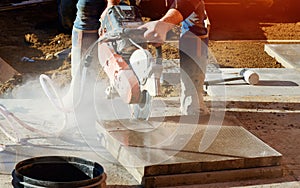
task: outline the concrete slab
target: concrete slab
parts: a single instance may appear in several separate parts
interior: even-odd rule
[[[208,118],[202,118],[199,124],[191,123],[193,117],[183,116],[175,118],[167,119],[163,121],[155,119],[151,119],[147,122],[128,120],[124,120],[105,122],[100,122],[98,127],[103,143],[107,149],[136,179],[138,182],[143,183],[146,187],[155,185],[158,186],[174,186],[178,185],[208,183],[223,181],[241,180],[249,178],[257,178],[261,177],[268,178],[278,177],[282,175],[280,164],[281,158],[281,154],[276,151],[240,126],[237,126],[236,121],[229,117],[225,117],[223,124],[219,126],[215,125],[208,125]]]
[[[161,81],[162,81],[167,84],[174,85],[179,84],[180,82],[180,60],[178,59],[174,59],[172,60],[164,60],[163,63],[163,71],[161,77]],[[208,63],[206,69],[206,73],[208,74],[212,73],[217,74],[221,74],[221,72],[218,67],[214,64]]]
[[[294,181],[292,182],[278,183],[268,184],[260,185],[244,186],[238,186],[232,188],[296,188],[300,187],[300,182],[298,181]]]
[[[232,97],[263,96],[267,97],[272,96],[299,96],[300,92],[300,75],[298,70],[292,69],[265,68],[264,68],[255,68],[251,69],[259,74],[260,80],[257,85],[248,85],[243,79],[239,80],[221,83],[212,85],[208,85],[206,89],[209,96],[214,96]],[[237,68],[220,68],[222,74],[218,73],[209,73],[205,76],[207,81],[213,80],[230,78],[238,76],[241,69]]]
[[[285,67],[287,68],[291,68],[300,69],[300,44],[265,44],[264,48],[266,52],[267,53],[272,57],[274,58]]]
[[[217,80],[221,80],[220,83],[216,83],[207,85],[205,89],[208,95],[214,98],[223,97],[227,98],[231,98],[235,100],[242,100],[246,97],[248,101],[250,97],[261,97],[261,99],[265,98],[274,97],[296,97],[300,95],[300,76],[299,71],[295,69],[285,68],[280,69],[278,68],[252,68],[252,70],[258,73],[260,77],[260,82],[256,85],[250,85],[246,83],[243,79],[230,81],[222,82],[221,81],[226,79],[240,77],[239,73],[243,68],[219,68],[212,64],[208,64],[206,72],[206,77],[205,81],[209,82]],[[162,80],[172,85],[178,84],[180,79],[180,75],[177,61],[166,62],[166,66],[164,69],[162,76]]]

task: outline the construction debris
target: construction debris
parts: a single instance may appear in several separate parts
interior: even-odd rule
[[[13,68],[6,62],[1,58],[0,59],[0,82],[4,83],[5,82],[14,77],[14,76],[19,74],[18,71],[17,71]]]

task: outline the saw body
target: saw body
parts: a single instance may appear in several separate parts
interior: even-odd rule
[[[106,93],[108,97],[118,96],[126,103],[132,105],[132,113],[134,118],[143,119],[147,119],[150,115],[151,101],[153,97],[159,95],[159,89],[160,77],[162,70],[162,65],[151,54],[146,47],[147,47],[147,43],[143,36],[144,30],[136,29],[144,23],[136,7],[118,5],[110,8],[107,14],[102,22],[98,48],[98,57],[101,65],[109,80],[110,86],[107,87]]]
[[[115,53],[114,50],[105,43],[103,43],[98,46],[99,52],[102,52],[98,55],[102,66],[110,81],[110,87],[112,88],[107,90],[111,90],[107,92],[113,92],[114,88],[120,96],[124,102],[129,103],[127,104],[139,103],[140,97],[140,92],[139,81],[135,75],[135,74],[128,64],[126,62],[123,57]],[[112,93],[107,93],[107,95],[112,95]]]

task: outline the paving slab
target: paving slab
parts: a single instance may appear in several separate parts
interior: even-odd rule
[[[300,69],[300,44],[265,44],[264,49],[268,55],[269,53],[269,55],[274,58],[285,67],[287,68],[291,68]]]
[[[230,117],[225,117],[222,125],[208,125],[208,119],[203,117],[198,123],[193,123],[193,116],[181,116],[176,118],[167,118],[163,120],[153,118],[147,122],[128,120],[123,120],[104,122],[99,122],[98,130],[101,135],[102,142],[115,158],[141,183],[146,187],[157,186],[175,186],[179,185],[209,183],[224,181],[241,180],[255,178],[270,178],[282,176],[282,171],[280,166],[281,160],[281,154],[240,126]]]
[[[178,59],[174,59],[170,60],[163,60],[163,71],[161,77],[161,81],[166,84],[175,85],[180,83],[180,60]],[[221,74],[221,72],[218,67],[214,64],[210,63],[208,63],[206,69],[206,73],[208,74],[212,73],[217,74]]]
[[[252,96],[259,97],[266,96],[264,97],[275,96],[300,96],[300,76],[299,71],[293,69],[281,68],[283,69],[275,68],[254,68],[250,70],[254,70],[260,77],[258,84],[254,85],[250,85],[246,83],[243,79],[232,81],[222,82],[206,86],[207,93],[211,96],[238,97],[243,97]],[[243,69],[235,68],[220,68],[221,73],[209,73],[205,76],[207,81],[218,80],[218,79],[225,80],[228,78],[238,77],[240,72]]]
[[[259,74],[260,79],[259,83],[255,85],[250,85],[246,83],[243,79],[227,81],[228,79],[241,77],[239,74],[243,68],[220,68],[212,64],[208,64],[206,72],[206,76],[205,80],[208,84],[204,86],[207,93],[210,96],[217,99],[219,97],[231,98],[233,100],[243,100],[243,98],[256,97],[260,97],[263,101],[263,98],[274,97],[295,97],[300,96],[300,77],[299,70],[294,69],[290,68],[251,68],[250,70],[254,71]],[[162,76],[162,80],[172,85],[178,84],[180,79],[180,69],[177,61],[166,61],[164,69]],[[218,81],[218,83],[208,83]]]
[[[298,181],[295,181],[291,182],[280,183],[268,184],[260,185],[244,186],[237,186],[233,188],[296,188],[300,187],[300,182]]]

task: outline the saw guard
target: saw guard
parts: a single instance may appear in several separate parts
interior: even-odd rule
[[[114,50],[106,43],[100,43],[98,47],[98,55],[99,61],[103,68],[103,69],[109,78],[111,86],[113,86],[117,91],[120,96],[125,103],[131,104],[135,104],[140,102],[140,97],[141,93],[138,79],[133,71],[126,62],[120,55],[116,54]]]

